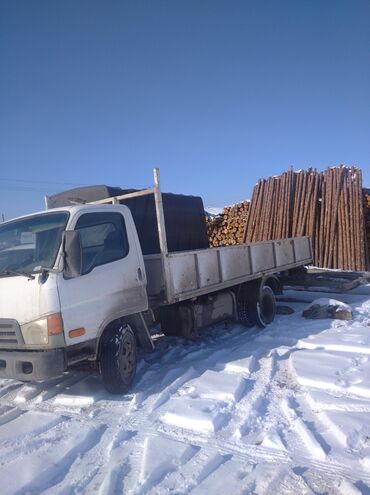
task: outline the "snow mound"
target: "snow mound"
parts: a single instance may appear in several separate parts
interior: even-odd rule
[[[319,298],[315,300],[303,310],[302,316],[311,319],[318,319],[329,318],[345,320],[352,320],[353,318],[351,307],[349,305],[337,300],[329,298]]]

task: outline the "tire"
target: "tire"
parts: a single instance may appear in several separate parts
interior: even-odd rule
[[[253,327],[256,323],[254,316],[254,308],[256,304],[256,295],[259,290],[259,285],[254,281],[241,285],[236,295],[237,300],[236,311],[237,321],[247,328]]]
[[[106,335],[103,335],[101,346],[99,359],[100,365],[100,371],[104,385],[108,392],[115,394],[119,394],[126,393],[129,389],[134,379],[136,371],[137,355],[137,346],[135,336],[129,325],[124,324],[116,326],[106,330]]]
[[[270,287],[266,285],[261,288],[258,299],[253,309],[253,313],[252,317],[255,322],[259,327],[264,328],[274,320],[276,313],[276,301],[275,296],[273,291]]]
[[[239,323],[248,328],[252,327],[254,324],[253,318],[252,317],[250,305],[247,300],[240,300],[237,304],[237,319]]]

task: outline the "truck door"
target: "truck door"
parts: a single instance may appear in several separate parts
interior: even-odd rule
[[[139,312],[147,309],[147,301],[145,271],[135,228],[131,216],[124,211],[125,207],[120,207],[120,211],[116,211],[117,207],[109,207],[105,206],[103,211],[83,212],[77,217],[74,228],[80,232],[82,248],[82,272],[81,276],[67,280],[62,273],[58,279],[58,287],[66,340],[67,344],[73,344],[83,341],[94,339],[107,323],[118,317]],[[80,328],[85,330],[73,332],[69,332]],[[82,335],[73,337],[74,333]]]

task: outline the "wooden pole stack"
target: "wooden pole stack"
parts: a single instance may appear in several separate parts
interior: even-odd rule
[[[253,191],[250,212],[247,218],[244,242],[255,242],[273,239],[278,239],[307,234],[311,236],[314,241],[316,226],[316,208],[320,185],[320,175],[313,168],[307,171],[295,172],[291,170],[277,177],[272,177],[266,180],[262,179],[257,183]],[[301,207],[304,202],[306,208]]]
[[[362,188],[362,173],[360,168],[342,166],[335,168],[331,168],[319,173],[314,168],[297,172],[290,170],[277,177],[266,179],[260,179],[254,188],[243,240],[247,242],[252,242],[306,235],[311,237],[314,255],[314,265],[321,267],[363,271],[369,268],[369,262],[366,244],[370,238],[366,236]]]
[[[362,171],[358,167],[342,167],[330,168],[322,173],[322,184],[319,223],[319,238],[315,248],[315,265],[322,267],[364,271],[369,268],[369,262],[367,254],[367,245],[365,233],[365,218],[363,204],[362,181]]]
[[[364,209],[365,227],[365,238],[367,251],[368,269],[370,269],[370,189],[363,189],[363,205]]]
[[[246,220],[250,202],[248,201],[243,201],[231,206],[225,207],[221,215],[218,216],[213,219],[207,220],[207,229],[211,247],[231,245],[239,244],[243,242],[244,233]]]
[[[295,172],[291,169],[279,176],[259,180],[253,190],[251,201],[244,201],[230,207],[225,207],[221,215],[207,222],[208,233],[211,246],[222,246],[307,235],[312,239],[314,263],[317,267],[364,271],[370,269],[370,189],[362,189],[362,170],[355,167],[340,166],[320,172],[312,168]]]

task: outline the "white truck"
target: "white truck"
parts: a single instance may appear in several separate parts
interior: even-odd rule
[[[274,293],[280,286],[275,274],[312,262],[311,243],[307,237],[178,252],[168,252],[165,222],[158,170],[154,168],[154,184],[152,188],[85,204],[56,208],[11,220],[0,225],[0,377],[17,379],[23,381],[42,380],[61,375],[72,366],[86,361],[96,366],[108,391],[112,393],[125,393],[129,388],[135,376],[138,346],[149,351],[154,347],[150,329],[161,327],[163,333],[192,339],[197,337],[199,329],[220,321],[233,318],[248,326],[265,326],[273,320],[276,309]],[[120,200],[154,194],[160,253],[143,256],[136,228],[129,207],[119,204]]]

